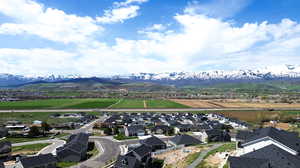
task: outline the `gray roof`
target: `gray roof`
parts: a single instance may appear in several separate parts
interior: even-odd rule
[[[12,146],[10,142],[6,141],[2,141],[2,143],[0,140],[0,154],[10,153],[11,151]]]
[[[0,162],[0,168],[5,168],[3,162]]]
[[[258,159],[254,158],[238,157],[229,157],[228,160],[230,164],[230,168],[269,168],[269,160],[267,159]]]
[[[284,168],[282,167],[289,168],[299,168],[300,162],[300,156],[290,154],[290,153],[274,145],[270,145],[266,147],[265,147],[247,154],[246,154],[241,157],[252,158],[262,159],[266,159],[270,160],[272,168]]]
[[[196,138],[189,135],[185,135],[186,134],[182,135],[177,135],[171,139],[169,140],[171,141],[177,145],[194,145],[201,144],[202,142]]]
[[[140,162],[135,157],[127,155],[123,156],[120,155],[117,160],[114,166],[116,168],[139,168],[140,166]]]
[[[160,139],[155,136],[153,136],[151,137],[141,141],[141,143],[146,145],[149,146],[164,145],[166,145],[166,143]]]
[[[149,147],[145,145],[142,145],[138,147],[134,149],[133,148],[133,152],[138,155],[142,158],[147,155],[151,153],[152,151],[153,150]]]
[[[299,138],[297,133],[284,131],[285,130],[280,130],[272,127],[268,127],[266,128],[262,128],[258,130],[255,130],[253,136],[252,136],[246,140],[243,144],[259,139],[266,137],[269,137],[283,144],[296,151],[300,151],[300,138]]]
[[[47,154],[43,155],[40,155],[31,157],[21,158],[20,161],[22,164],[24,168],[28,168],[39,167],[49,164],[53,164],[57,163],[57,159],[51,154]]]

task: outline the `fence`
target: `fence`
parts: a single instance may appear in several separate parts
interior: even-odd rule
[[[170,151],[181,149],[185,147],[184,145],[177,145],[179,146],[174,146],[166,149],[155,151],[157,152],[152,152],[152,156],[158,155],[161,154],[166,153]]]

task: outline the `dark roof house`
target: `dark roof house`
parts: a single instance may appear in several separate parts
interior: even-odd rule
[[[11,142],[5,141],[0,141],[0,157],[4,157],[9,155],[10,154],[12,150],[12,146]]]
[[[81,133],[77,134],[71,135],[67,142],[63,147],[57,148],[57,156],[60,161],[63,161],[78,162],[82,160],[85,159],[87,151],[88,145],[88,141],[89,135],[84,133]]]
[[[44,154],[46,155],[41,155],[30,157],[29,157],[22,158],[18,161],[22,164],[23,168],[56,168],[57,159],[51,154]]]
[[[140,168],[141,164],[137,158],[133,156],[125,155],[124,156],[120,155],[121,156],[118,156],[117,160],[114,166],[114,168]]]
[[[141,140],[140,143],[145,145],[151,148],[153,152],[154,151],[161,149],[166,149],[166,145],[167,146],[165,142],[155,136],[153,136],[144,140]]]
[[[195,145],[201,144],[202,142],[196,138],[189,135],[185,135],[186,134],[182,135],[177,135],[169,140],[171,141],[171,142],[176,145],[182,145],[186,146]]]
[[[3,127],[0,127],[0,138],[5,137],[8,135],[8,129]]]
[[[238,157],[229,157],[228,159],[229,167],[232,168],[271,168],[270,165],[269,160],[267,159],[258,159],[254,158]]]

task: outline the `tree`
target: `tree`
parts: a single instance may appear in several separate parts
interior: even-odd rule
[[[104,128],[104,134],[108,135],[112,135],[113,130],[110,128]]]
[[[30,129],[28,133],[29,137],[34,137],[40,135],[40,131],[38,127],[37,126],[34,126],[30,127]]]
[[[45,134],[45,133],[50,131],[51,130],[51,126],[46,122],[42,122],[41,127],[43,131],[44,136]]]

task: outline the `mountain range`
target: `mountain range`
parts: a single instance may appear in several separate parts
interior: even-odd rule
[[[192,72],[150,73],[140,73],[125,75],[115,75],[107,77],[97,76],[84,77],[79,75],[57,76],[54,75],[46,76],[33,77],[17,75],[9,74],[0,74],[0,87],[17,87],[36,84],[43,83],[81,83],[92,82],[96,83],[116,85],[120,84],[140,82],[149,82],[153,83],[170,85],[181,86],[189,85],[206,84],[216,83],[237,82],[248,82],[280,80],[288,81],[289,80],[300,80],[300,68],[291,65],[287,65],[285,70],[273,70],[266,69],[260,70],[250,70],[228,71],[216,71],[196,72]]]

